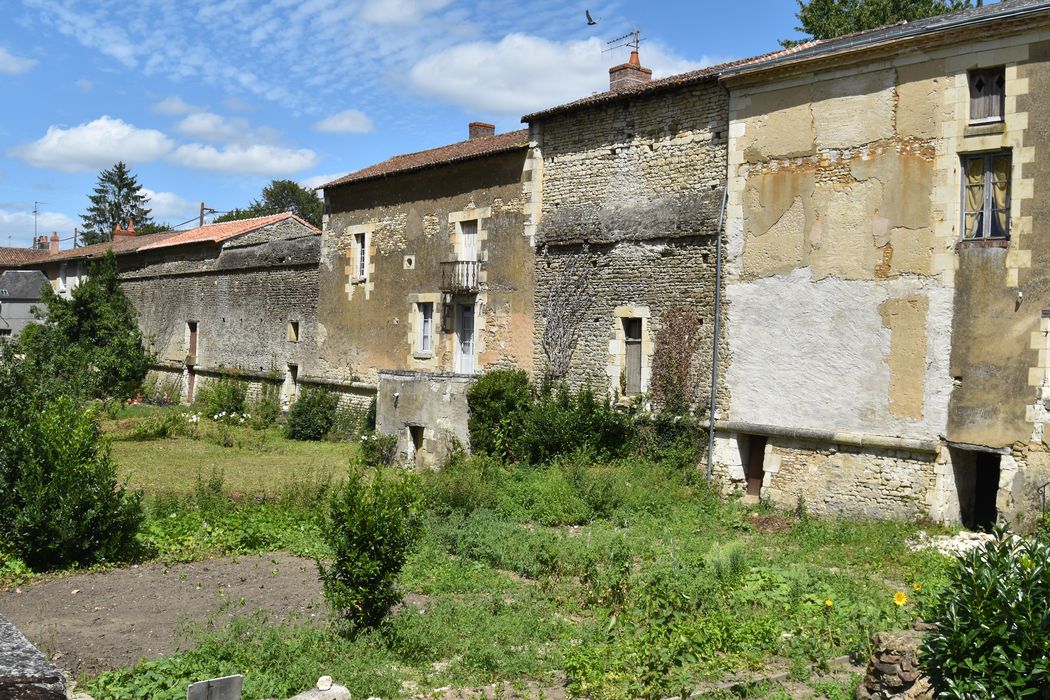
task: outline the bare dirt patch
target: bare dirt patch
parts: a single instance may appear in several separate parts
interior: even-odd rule
[[[206,622],[213,614],[217,623],[261,608],[280,620],[294,614],[321,619],[327,614],[314,561],[284,553],[221,558],[168,566],[158,563],[95,573],[78,574],[0,592],[0,611],[62,669],[74,677],[134,664],[142,658],[156,658],[176,652],[186,641],[179,638],[178,631],[188,620]],[[216,613],[228,601],[225,611]]]

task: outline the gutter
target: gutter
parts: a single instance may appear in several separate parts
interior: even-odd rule
[[[829,443],[864,448],[872,448],[932,454],[937,454],[941,444],[940,440],[929,440],[895,437],[861,433],[841,432],[800,428],[795,428],[735,421],[715,421],[715,427],[720,431],[781,437],[803,441]]]

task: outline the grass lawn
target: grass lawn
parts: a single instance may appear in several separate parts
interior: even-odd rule
[[[160,439],[140,440],[131,439],[135,428],[150,417],[184,409],[139,407],[125,408],[115,420],[106,421],[102,428],[112,437],[111,454],[122,476],[132,489],[142,490],[148,495],[191,492],[199,476],[208,477],[215,471],[223,475],[226,489],[239,494],[275,494],[296,481],[327,476],[339,480],[345,472],[357,446],[347,442],[308,442],[285,439],[277,427],[260,430],[238,426],[221,429],[227,440],[220,440],[220,426],[210,421],[201,421],[190,436],[184,435]]]
[[[279,623],[248,613],[225,630],[200,626],[187,633],[197,649],[102,676],[88,683],[94,698],[184,698],[186,682],[244,672],[245,698],[286,697],[309,687],[319,675],[331,675],[358,696],[405,697],[448,686],[462,688],[502,682],[573,694],[596,698],[664,697],[734,679],[752,679],[787,670],[794,685],[789,693],[780,682],[750,687],[746,697],[852,697],[855,678],[815,676],[825,661],[846,653],[864,659],[872,632],[903,627],[926,611],[929,600],[943,585],[948,561],[937,554],[911,552],[906,545],[920,525],[906,523],[819,519],[721,499],[698,483],[696,473],[633,457],[600,465],[580,455],[543,467],[509,467],[473,458],[420,477],[426,512],[424,533],[401,574],[405,603],[376,630],[346,637],[327,624],[304,620]],[[161,559],[187,561],[215,554],[284,550],[325,558],[328,552],[320,533],[326,481],[304,478],[304,470],[328,458],[337,470],[346,465],[348,445],[293,445],[275,436],[257,446],[227,447],[185,437],[114,443],[114,453],[126,470],[151,492],[185,491],[151,499],[145,537]],[[221,464],[227,479],[196,480],[196,470]],[[239,489],[276,494],[265,500],[231,497]],[[903,609],[892,603],[895,592],[908,592]],[[715,690],[710,697],[740,697]]]

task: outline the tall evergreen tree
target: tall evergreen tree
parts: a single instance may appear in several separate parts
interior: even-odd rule
[[[274,180],[262,190],[262,199],[254,200],[244,209],[236,209],[216,218],[216,222],[230,221],[274,214],[290,211],[318,228],[322,227],[323,201],[312,191],[291,180]]]
[[[88,245],[110,240],[115,226],[127,227],[131,219],[134,218],[136,231],[140,234],[158,230],[150,215],[150,209],[146,208],[149,198],[143,191],[136,178],[130,171],[124,162],[120,161],[111,168],[103,170],[99,175],[93,194],[89,196],[90,204],[86,213],[81,215],[83,231],[83,244]]]
[[[968,0],[796,0],[799,8],[796,16],[800,23],[795,29],[815,39],[829,39],[846,34],[867,30],[902,21],[912,21],[964,9],[972,5]],[[779,42],[784,47],[794,46],[809,39],[786,39]]]

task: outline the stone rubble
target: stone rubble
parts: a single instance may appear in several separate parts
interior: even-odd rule
[[[931,537],[921,530],[914,540],[909,541],[908,546],[911,551],[917,551],[925,549],[934,549],[946,556],[961,556],[995,539],[995,536],[989,533],[971,532],[961,532],[955,535]]]
[[[920,669],[918,659],[923,633],[915,630],[884,632],[876,634],[873,640],[875,648],[868,665],[866,674],[855,695],[856,700],[933,700],[934,694],[930,681]]]

